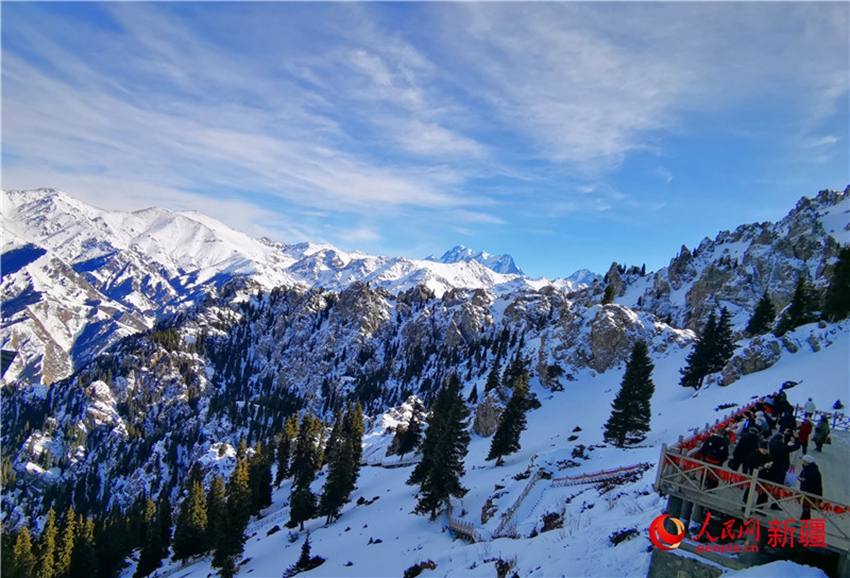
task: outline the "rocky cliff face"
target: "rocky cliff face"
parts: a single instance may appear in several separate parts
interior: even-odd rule
[[[713,240],[706,238],[693,252],[684,246],[668,266],[646,276],[631,274],[613,277],[617,283],[623,282],[627,287],[618,291],[619,301],[632,308],[650,312],[680,327],[698,331],[711,311],[723,306],[728,307],[738,323],[745,323],[762,293],[767,291],[778,312],[789,303],[797,278],[802,276],[820,290],[827,285],[841,246],[847,243],[850,218],[850,187],[844,191],[822,191],[813,199],[803,197],[785,218],[778,222],[743,225],[732,231],[721,232]]]

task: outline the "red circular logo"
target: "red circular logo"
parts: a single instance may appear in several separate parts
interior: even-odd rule
[[[685,537],[685,528],[683,523],[677,518],[669,518],[677,528],[677,534],[672,534],[665,529],[664,522],[669,517],[669,514],[664,514],[654,519],[650,525],[649,530],[650,539],[654,546],[663,550],[671,550],[677,548]]]

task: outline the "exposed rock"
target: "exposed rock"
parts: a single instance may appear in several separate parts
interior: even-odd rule
[[[731,367],[741,376],[764,370],[772,366],[780,359],[781,353],[781,349],[780,342],[770,334],[769,336],[757,337],[752,340],[748,346],[730,360]],[[736,380],[731,373],[723,372],[727,385]]]
[[[484,437],[488,437],[494,434],[503,410],[496,398],[491,392],[478,406],[476,409],[472,428],[473,432]]]

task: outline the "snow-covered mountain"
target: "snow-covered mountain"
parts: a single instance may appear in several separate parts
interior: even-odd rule
[[[517,267],[513,259],[510,255],[491,255],[482,250],[477,252],[462,245],[459,245],[448,251],[439,258],[434,255],[428,257],[427,260],[436,262],[447,263],[453,263],[475,261],[489,268],[498,273],[507,274],[514,274],[521,275],[522,271]]]
[[[300,285],[340,290],[355,282],[366,282],[396,292],[423,285],[439,296],[454,288],[485,288],[501,293],[552,286],[567,290],[578,289],[583,283],[570,280],[529,279],[518,272],[500,272],[475,259],[446,263],[345,252],[327,244],[304,243],[289,245],[250,237],[200,213],[151,208],[133,212],[107,211],[88,205],[63,192],[52,189],[2,191],[2,244],[4,313],[0,345],[20,352],[7,374],[7,379],[50,383],[64,377],[123,336],[152,326],[159,319],[200,301],[232,279],[244,276],[263,289]]]
[[[742,404],[788,380],[804,381],[790,396],[793,403],[813,395],[821,408],[846,394],[849,321],[808,323],[782,336],[742,337],[742,330],[759,297],[766,290],[780,310],[788,303],[791,286],[801,274],[820,292],[833,280],[839,247],[846,244],[850,189],[803,200],[780,222],[745,226],[680,254],[658,273],[613,265],[604,279],[580,272],[570,280],[551,282],[498,273],[474,260],[448,263],[373,256],[315,244],[285,245],[236,235],[213,220],[165,211],[106,214],[53,191],[5,193],[3,212],[4,345],[31,331],[29,339],[54,338],[56,349],[75,355],[76,372],[45,387],[13,382],[1,390],[4,493],[0,515],[8,528],[26,521],[40,527],[49,504],[74,504],[76,509],[131,511],[140,496],[163,497],[174,508],[182,501],[192,467],[208,483],[214,473],[229,474],[239,441],[273,443],[286,417],[307,410],[329,420],[348,401],[361,402],[368,417],[363,456],[368,463],[340,520],[323,528],[319,519],[309,522],[316,553],[329,559],[314,575],[399,575],[412,565],[432,559],[441,574],[492,576],[496,561],[511,562],[521,575],[646,575],[646,527],[658,512],[660,499],[651,489],[657,449],[691,428],[713,420],[721,404]],[[385,468],[392,429],[408,414],[411,395],[430,406],[443,379],[456,373],[474,417],[464,484],[471,492],[455,504],[455,517],[474,527],[485,540],[473,546],[453,540],[444,515],[435,523],[411,515],[415,490],[405,484],[410,468]],[[655,367],[652,429],[643,447],[621,450],[603,445],[601,429],[635,341],[646,341]],[[679,373],[705,313],[727,305],[735,314],[736,350],[722,372],[729,387],[716,387],[713,376],[697,397],[678,385]],[[278,531],[289,515],[287,480],[264,517],[253,521],[240,575],[278,576],[295,558],[302,538]],[[529,414],[521,450],[498,469],[484,460],[493,428],[508,396],[505,377],[527,370],[533,395],[541,406]],[[547,483],[531,488],[522,508],[511,509],[539,468],[556,477],[635,465],[642,471],[616,488],[554,489]],[[182,576],[207,576],[210,562],[201,559],[180,570]],[[636,538],[614,546],[607,536],[632,528]],[[197,249],[193,256],[168,243],[172,235]],[[606,285],[614,285],[613,303],[604,297]],[[485,391],[491,373],[502,384]],[[168,315],[153,316],[160,298]],[[560,524],[545,532],[544,516]]]

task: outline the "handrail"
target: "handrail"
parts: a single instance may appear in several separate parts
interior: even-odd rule
[[[557,478],[551,480],[551,485],[556,486],[568,486],[605,481],[609,478],[617,476],[625,473],[643,468],[648,465],[643,463],[630,466],[625,466],[620,468],[616,468],[612,470],[605,470],[598,472],[585,474],[581,474],[576,476],[568,476]]]
[[[756,474],[746,475],[721,466],[714,465],[663,447],[655,489],[660,493],[678,494],[695,503],[721,510],[736,517],[749,518],[756,515],[767,518],[772,514],[776,518],[782,513],[794,517],[787,507],[794,503],[795,510],[804,501],[810,504],[813,512],[817,511],[826,522],[827,544],[838,549],[847,549],[850,545],[850,523],[845,529],[838,521],[850,520],[850,505],[802,491],[794,488],[759,478]],[[720,493],[729,488],[749,489],[749,495],[746,504],[738,498],[731,499]],[[715,487],[707,488],[704,483],[709,476],[718,482]],[[761,504],[754,503],[756,494],[766,496],[766,501]],[[774,513],[767,508],[778,507],[781,512]]]

